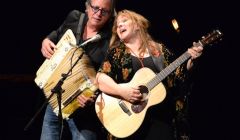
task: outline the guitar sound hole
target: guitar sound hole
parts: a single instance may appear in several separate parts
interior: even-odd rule
[[[134,113],[140,113],[146,106],[148,101],[147,97],[148,93],[149,92],[147,87],[145,86],[139,86],[141,94],[143,94],[143,100],[140,102],[132,104],[131,108]]]

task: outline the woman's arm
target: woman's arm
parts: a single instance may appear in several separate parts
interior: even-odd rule
[[[112,96],[118,97],[128,101],[131,102],[136,102],[141,100],[142,98],[142,94],[141,96],[139,89],[138,91],[138,87],[121,86],[121,84],[117,84],[113,79],[104,73],[98,72],[96,77],[98,88],[103,92]]]

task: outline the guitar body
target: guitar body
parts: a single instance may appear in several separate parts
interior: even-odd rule
[[[150,89],[148,87],[146,84],[147,83],[155,77],[156,75],[153,71],[148,68],[142,68],[136,72],[132,80],[128,83],[120,84],[122,86],[133,87],[140,86],[140,90],[143,95],[144,93],[144,97],[143,101],[137,104],[132,104],[124,100],[119,99],[112,96],[106,95],[108,94],[103,93],[98,96],[95,104],[95,108],[97,115],[101,122],[104,126],[110,133],[116,137],[121,138],[123,138],[129,136],[135,132],[141,125],[143,121],[148,108],[159,103],[163,101],[166,96],[166,91],[164,86],[162,83],[158,83],[157,85]]]

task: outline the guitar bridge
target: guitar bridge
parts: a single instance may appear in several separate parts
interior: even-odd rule
[[[131,114],[132,116],[132,114],[126,105],[122,100],[119,100],[119,104],[123,111],[130,116]]]

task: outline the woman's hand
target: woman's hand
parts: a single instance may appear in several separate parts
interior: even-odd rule
[[[121,97],[125,98],[123,99],[131,103],[136,103],[141,101],[143,97],[143,96],[140,92],[139,88],[137,87],[123,87],[123,90],[120,95],[121,95]]]
[[[203,46],[199,43],[195,43],[194,41],[193,45],[194,46],[190,48],[189,47],[188,52],[191,56],[191,60],[194,60],[201,56],[203,50]]]
[[[191,69],[193,65],[193,61],[200,57],[202,53],[203,49],[203,46],[199,43],[193,42],[193,47],[189,48],[187,52],[191,55],[191,58],[188,60],[187,65],[187,69],[190,70]]]

